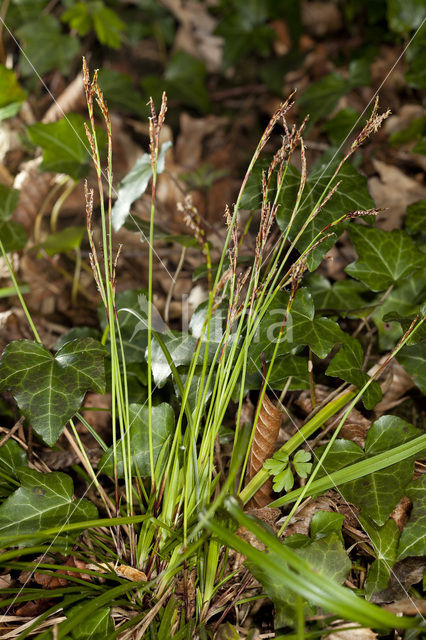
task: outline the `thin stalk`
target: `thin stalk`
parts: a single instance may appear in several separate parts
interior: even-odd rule
[[[22,295],[7,254],[4,248],[4,246],[2,242],[0,238],[0,249],[3,257],[5,261],[12,281],[17,295],[20,301],[21,305],[35,338],[37,343],[42,344],[42,342],[35,326],[32,319],[27,306]]]

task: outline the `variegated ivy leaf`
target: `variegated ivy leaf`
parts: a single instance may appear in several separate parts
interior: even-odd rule
[[[102,394],[105,390],[104,360],[108,350],[99,342],[90,337],[68,342],[54,355],[40,344],[29,340],[20,340],[12,342],[6,347],[0,361],[0,390],[10,390],[22,411],[30,421],[36,433],[50,446],[55,443],[67,422],[79,409],[88,390],[96,391]]]

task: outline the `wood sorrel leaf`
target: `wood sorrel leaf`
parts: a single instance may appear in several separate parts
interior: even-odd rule
[[[413,503],[413,508],[411,512],[410,518],[403,531],[399,543],[397,556],[399,560],[409,556],[416,556],[425,555],[426,549],[426,475],[423,475],[410,483],[405,492]]]
[[[0,390],[10,390],[21,409],[31,422],[36,433],[50,446],[55,443],[67,422],[81,406],[85,394],[89,389],[101,393],[105,392],[104,367],[104,358],[107,354],[106,348],[93,338],[84,338],[67,342],[54,356],[43,346],[29,340],[20,340],[12,342],[6,347],[0,360]]]
[[[44,474],[31,469],[22,468],[19,472],[21,487],[5,500],[0,508],[0,537],[11,535],[26,534],[34,534],[34,538],[27,541],[26,545],[33,544],[36,539],[37,531],[67,523],[97,518],[97,510],[94,505],[85,499],[73,500],[73,486],[72,479],[64,473],[56,472]]]
[[[347,266],[345,270],[349,275],[361,281],[374,291],[380,291],[408,276],[419,268],[425,265],[426,258],[420,251],[407,233],[401,230],[386,231],[378,228],[370,228],[363,225],[352,224],[350,228],[350,236],[359,257],[355,262]]]
[[[130,420],[129,436],[130,440],[131,468],[133,475],[149,476],[151,472],[150,463],[150,448],[148,428],[148,421],[149,411],[147,406],[132,403],[129,408]],[[172,435],[174,427],[174,413],[172,407],[166,402],[152,408],[152,443],[154,463],[156,462],[163,446]],[[103,473],[114,476],[114,462],[113,447],[109,448],[99,463],[99,468]],[[117,474],[119,478],[124,477],[123,451],[122,440],[117,442],[116,453],[116,460]]]

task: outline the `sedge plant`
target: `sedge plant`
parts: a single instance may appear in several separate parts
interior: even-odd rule
[[[114,491],[108,491],[85,453],[74,424],[70,420],[71,436],[81,451],[88,482],[93,483],[101,499],[105,517],[37,532],[37,544],[5,553],[1,559],[4,566],[18,567],[21,554],[55,553],[55,543],[49,548],[42,542],[70,530],[82,532],[73,554],[86,563],[68,573],[56,596],[66,598],[69,612],[57,627],[55,638],[78,637],[78,625],[106,608],[120,607],[116,627],[105,621],[105,638],[211,638],[230,607],[253,597],[253,590],[244,590],[228,559],[233,547],[272,578],[296,592],[295,617],[297,630],[304,626],[303,598],[344,619],[375,628],[411,628],[413,620],[384,611],[326,577],[318,575],[310,564],[281,543],[280,537],[302,498],[328,488],[415,455],[425,447],[424,435],[390,451],[320,480],[314,478],[327,454],[327,448],[306,485],[275,501],[274,506],[296,502],[277,537],[243,512],[243,508],[269,478],[268,465],[245,483],[245,471],[264,396],[291,319],[292,311],[311,255],[343,221],[377,213],[376,209],[346,213],[316,234],[302,252],[296,252],[299,238],[338,189],[341,168],[367,137],[377,129],[388,113],[379,114],[377,102],[369,119],[334,172],[296,234],[291,233],[306,191],[307,171],[303,129],[288,126],[286,115],[293,105],[292,96],[275,112],[253,155],[232,210],[225,209],[227,233],[217,269],[213,272],[209,245],[199,220],[190,207],[184,207],[185,216],[206,259],[209,291],[193,353],[185,374],[175,365],[168,335],[153,328],[153,290],[155,210],[161,130],[168,105],[164,94],[158,114],[151,100],[150,136],[151,184],[152,192],[149,241],[147,314],[142,315],[134,309],[116,310],[116,274],[119,252],[114,255],[112,212],[112,130],[108,109],[95,73],[92,79],[84,62],[84,80],[89,116],[87,134],[97,175],[100,200],[101,251],[97,247],[93,225],[93,192],[86,187],[86,212],[91,264],[107,322],[102,343],[108,344],[110,357],[111,431]],[[133,415],[129,400],[125,351],[119,317],[126,310],[147,329],[147,400],[144,410],[149,474],[140,474],[131,437]],[[253,263],[248,269],[240,268],[242,238],[239,233],[243,196],[256,164],[277,125],[283,128],[282,143],[262,177],[262,198]],[[251,362],[251,346],[268,311],[283,290],[289,292],[252,419],[246,419],[244,405]],[[331,418],[347,407],[329,444],[334,442],[347,416],[377,376],[380,370],[359,390],[349,386],[317,411],[278,452],[288,458]],[[154,442],[159,419],[169,419],[171,409],[158,404],[152,370],[153,348],[161,349],[180,397],[173,428],[160,446]],[[298,153],[302,169],[293,209],[287,226],[273,246],[271,236],[293,158]],[[217,446],[232,403],[237,407],[230,460],[225,469],[218,471]],[[105,175],[95,127],[95,103],[99,106],[107,132],[107,155]],[[238,525],[250,530],[269,553],[253,548],[236,531]],[[390,357],[389,361],[423,323],[417,317]],[[19,637],[24,637],[61,608],[55,604]],[[36,595],[30,591],[11,594],[8,603]],[[224,308],[226,313],[218,336],[216,319]],[[37,571],[53,572],[53,565],[39,562]],[[31,535],[18,537],[18,541],[31,543]],[[138,572],[128,582],[129,568]],[[249,575],[243,585],[252,584]],[[89,573],[90,582],[81,578]]]

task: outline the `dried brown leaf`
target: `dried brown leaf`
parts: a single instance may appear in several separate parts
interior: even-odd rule
[[[70,83],[49,108],[43,117],[42,122],[45,123],[49,123],[54,122],[70,112],[79,112],[85,105],[85,100],[83,78],[83,74],[78,74],[74,80]]]
[[[29,161],[23,164],[21,170],[15,178],[13,187],[20,190],[18,205],[13,215],[13,220],[20,223],[29,233],[33,230],[34,221],[54,183],[55,176],[51,173],[38,171],[42,159],[41,157]]]
[[[345,626],[352,627],[347,630],[337,631],[326,636],[328,640],[376,640],[378,636],[375,632],[370,629],[365,628],[355,629],[353,627],[353,623],[349,623],[344,625],[340,624],[338,625],[340,628]]]
[[[253,438],[247,471],[247,481],[254,477],[262,467],[265,461],[273,455],[279,431],[281,426],[282,414],[280,410],[274,405],[265,393],[263,400]],[[272,481],[270,478],[258,491],[253,497],[249,504],[249,508],[262,507],[266,506],[270,501],[272,489]]]

